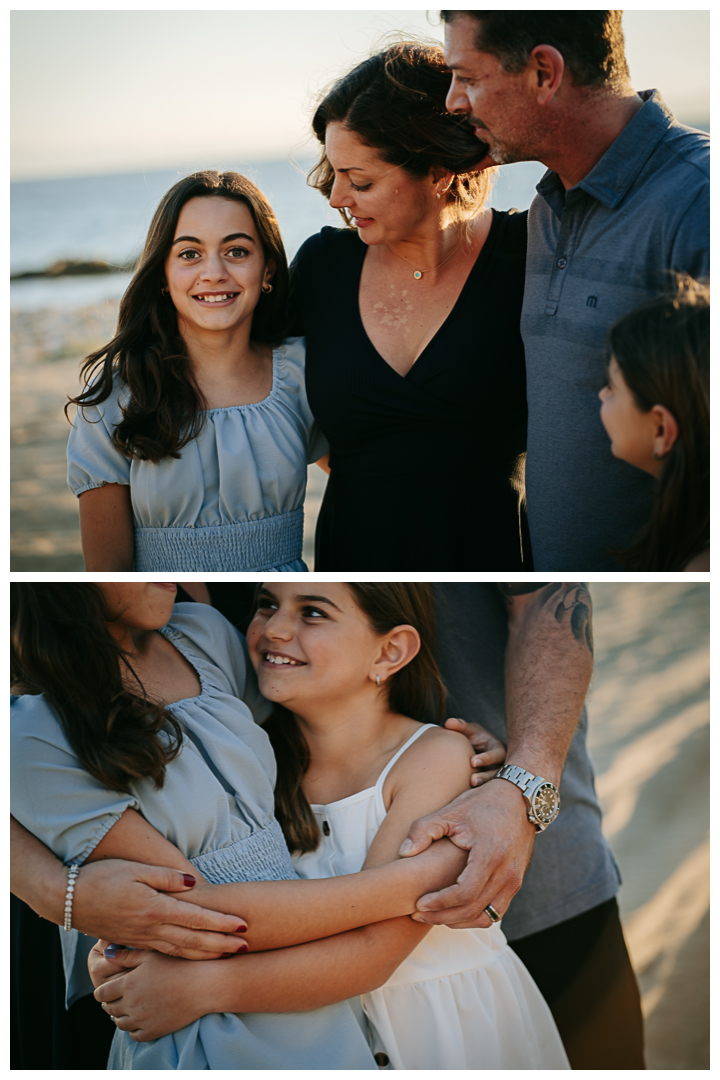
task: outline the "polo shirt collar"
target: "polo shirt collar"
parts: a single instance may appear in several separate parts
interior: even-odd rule
[[[644,104],[587,176],[572,189],[566,192],[557,173],[551,170],[547,171],[535,189],[557,213],[556,205],[560,196],[560,217],[566,194],[581,188],[607,207],[613,209],[618,205],[632,185],[647,161],[674,122],[674,118],[658,90],[638,92]]]

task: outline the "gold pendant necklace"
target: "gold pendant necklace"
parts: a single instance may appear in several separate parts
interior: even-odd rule
[[[413,275],[416,280],[420,280],[423,276],[425,274],[442,267],[460,248],[462,241],[461,241],[442,262],[435,267],[429,268],[424,271],[414,268],[407,259],[395,252],[390,248],[391,253],[395,255],[413,269]]]

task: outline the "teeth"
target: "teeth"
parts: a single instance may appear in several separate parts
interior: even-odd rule
[[[265,660],[277,665],[284,665],[299,666],[297,662],[293,661],[288,658],[266,653],[265,656]]]
[[[203,301],[212,303],[217,302],[221,302],[229,299],[235,294],[225,294],[221,295],[201,295],[197,298]]]

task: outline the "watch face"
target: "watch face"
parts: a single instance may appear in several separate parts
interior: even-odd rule
[[[560,802],[558,793],[552,785],[548,783],[540,786],[534,796],[532,802],[533,813],[538,820],[544,824],[548,824],[552,822],[558,814]]]

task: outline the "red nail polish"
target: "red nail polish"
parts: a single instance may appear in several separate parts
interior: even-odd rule
[[[230,958],[236,954],[230,953],[223,953],[221,956],[221,958]]]
[[[237,928],[236,933],[246,933],[248,929],[249,928],[245,925],[241,925]]]
[[[248,946],[245,942],[237,949],[237,953],[244,953],[248,952]]]
[[[186,887],[193,887],[196,883],[196,878],[189,874],[183,873],[183,882]]]

